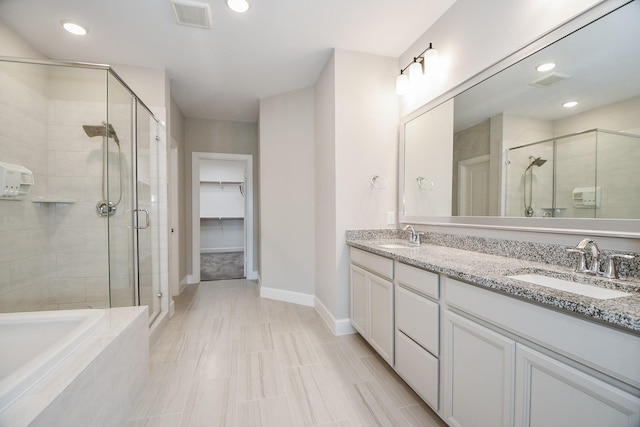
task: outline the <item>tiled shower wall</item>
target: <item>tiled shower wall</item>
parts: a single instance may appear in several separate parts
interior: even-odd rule
[[[50,254],[49,231],[50,213],[48,205],[26,201],[16,201],[0,200],[0,311],[22,311],[42,308],[49,303],[49,288],[48,279],[52,261]],[[33,195],[43,195],[47,193],[48,159],[47,147],[48,97],[48,76],[44,67],[32,67],[24,65],[3,63],[0,67],[0,161],[24,165],[34,173],[36,184],[32,190]]]
[[[6,121],[0,127],[0,161],[24,165],[35,173],[35,184],[27,200],[15,201],[0,200],[0,312],[85,307],[109,307],[109,287],[107,221],[96,214],[95,205],[101,198],[102,137],[89,138],[83,133],[82,124],[99,124],[106,119],[106,71],[77,69],[3,63],[0,81],[2,92],[0,120]],[[36,202],[42,198],[52,202]]]

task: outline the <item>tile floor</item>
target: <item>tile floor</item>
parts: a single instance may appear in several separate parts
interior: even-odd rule
[[[176,313],[151,349],[150,360],[150,377],[125,427],[222,426],[280,427],[295,426],[415,426],[440,427],[445,425],[367,344],[358,334],[336,337],[331,334],[313,308],[259,298],[256,282],[244,280],[227,280],[190,285],[176,300]]]

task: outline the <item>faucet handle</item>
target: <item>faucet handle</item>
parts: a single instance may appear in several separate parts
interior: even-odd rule
[[[588,272],[589,271],[586,267],[586,252],[584,249],[574,248],[565,248],[566,252],[571,253],[575,253],[579,254],[578,259],[578,261],[576,265],[575,272],[582,273]]]
[[[607,267],[605,272],[601,273],[604,277],[612,279],[618,279],[619,277],[615,261],[617,259],[627,259],[627,260],[635,258],[635,255],[621,254],[611,254],[608,259]]]

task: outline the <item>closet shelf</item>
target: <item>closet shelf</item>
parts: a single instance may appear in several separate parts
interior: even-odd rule
[[[211,220],[242,220],[245,218],[243,217],[237,217],[217,216],[201,216],[200,219]]]
[[[201,180],[200,183],[203,184],[213,184],[226,185],[237,185],[244,184],[244,182],[242,181],[221,181],[205,180]]]

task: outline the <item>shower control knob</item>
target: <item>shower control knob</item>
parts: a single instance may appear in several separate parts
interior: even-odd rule
[[[99,201],[96,205],[96,209],[99,216],[111,216],[115,214],[116,212],[116,204],[110,201],[108,202],[104,200],[101,201]]]

